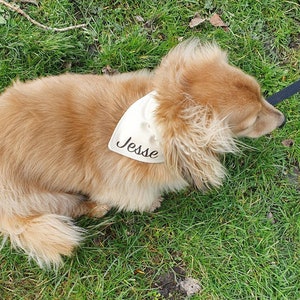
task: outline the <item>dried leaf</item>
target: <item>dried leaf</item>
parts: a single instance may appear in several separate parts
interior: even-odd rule
[[[189,23],[189,27],[192,28],[193,28],[201,24],[206,21],[206,19],[201,17],[199,13],[196,13]]]
[[[223,21],[220,16],[216,13],[212,15],[209,20],[212,25],[216,27],[222,27],[226,32],[228,29],[228,25],[225,23]]]
[[[157,37],[161,40],[163,41],[166,40],[166,35],[165,35],[162,33],[158,33]]]
[[[144,24],[144,28],[152,31],[155,20],[153,19],[149,20],[147,20]]]
[[[293,146],[294,144],[294,140],[290,139],[285,139],[287,140],[283,140],[282,143],[284,146],[289,147]]]
[[[272,224],[274,224],[278,221],[274,218],[274,216],[272,212],[269,212],[267,215],[267,219],[269,219],[270,220]]]
[[[102,73],[106,75],[112,75],[117,74],[120,72],[117,70],[112,68],[108,65],[103,68],[102,69]]]
[[[137,270],[134,270],[134,275],[140,274],[141,275],[145,275],[145,272],[139,269],[135,269]]]
[[[138,15],[138,16],[133,17],[139,22],[144,22],[144,21],[143,17]]]

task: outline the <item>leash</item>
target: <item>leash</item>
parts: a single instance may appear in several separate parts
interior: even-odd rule
[[[299,80],[295,82],[278,92],[274,94],[266,99],[268,102],[274,106],[284,100],[290,97],[300,91],[300,78]]]

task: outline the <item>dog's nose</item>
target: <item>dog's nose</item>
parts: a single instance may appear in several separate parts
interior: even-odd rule
[[[281,126],[280,124],[278,128],[282,128],[286,123],[286,118],[287,117],[283,116],[283,120],[281,124]]]

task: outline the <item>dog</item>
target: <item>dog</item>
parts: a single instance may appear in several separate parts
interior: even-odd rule
[[[220,186],[226,173],[220,158],[223,154],[234,153],[238,150],[236,139],[240,137],[258,138],[283,125],[285,121],[285,116],[263,98],[259,85],[254,78],[228,63],[227,54],[214,43],[202,43],[197,39],[191,39],[176,46],[163,58],[159,66],[152,71],[144,70],[110,76],[100,75],[66,74],[42,78],[26,82],[17,81],[0,95],[0,231],[4,241],[9,238],[13,246],[22,249],[42,267],[56,267],[61,264],[64,256],[70,256],[82,239],[84,230],[74,224],[73,219],[81,216],[102,217],[112,208],[129,211],[152,211],[161,205],[161,193],[179,190],[191,185],[200,190]]]

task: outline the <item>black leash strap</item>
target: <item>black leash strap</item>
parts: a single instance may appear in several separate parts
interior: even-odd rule
[[[285,99],[290,97],[300,91],[300,78],[299,80],[295,82],[278,92],[274,94],[266,99],[268,102],[274,106]]]

